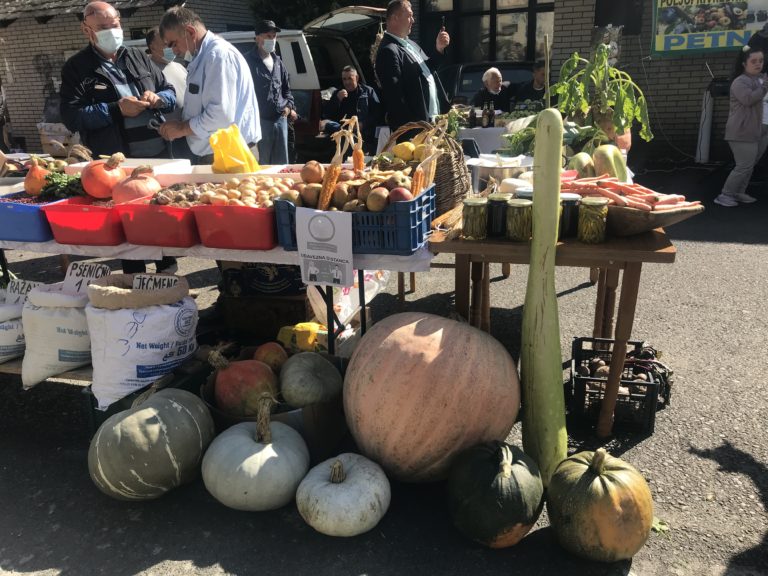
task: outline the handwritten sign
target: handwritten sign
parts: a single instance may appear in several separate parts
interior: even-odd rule
[[[179,278],[173,275],[153,274],[136,274],[133,280],[133,284],[132,288],[135,290],[146,290],[153,291],[171,288],[178,284]]]
[[[89,284],[94,280],[111,274],[111,269],[108,265],[90,262],[72,262],[69,266],[63,283],[61,291],[65,293],[74,295],[85,293]]]
[[[44,284],[40,282],[35,282],[18,279],[11,279],[8,283],[5,302],[6,304],[23,305],[26,300],[28,294],[34,287]]]
[[[352,213],[337,211],[321,211],[304,208],[296,208],[296,225],[297,241],[302,279],[305,284],[339,286],[352,286],[354,281],[352,262]]]

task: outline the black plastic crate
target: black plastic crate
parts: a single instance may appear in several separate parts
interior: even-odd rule
[[[663,378],[659,378],[659,371],[655,361],[643,358],[644,352],[651,349],[644,347],[644,342],[630,341],[627,347],[627,355],[619,384],[619,391],[614,412],[613,430],[653,433],[655,426],[655,415],[658,408],[667,405],[669,401],[669,381],[665,382],[665,391],[661,392]],[[571,423],[592,426],[596,425],[607,384],[607,375],[594,375],[595,366],[602,362],[609,367],[615,340],[582,337],[574,339],[572,346],[571,371],[570,381],[566,383],[566,399]]]

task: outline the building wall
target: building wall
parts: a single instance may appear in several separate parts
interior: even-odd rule
[[[648,102],[652,130],[655,136],[647,151],[655,158],[669,157],[678,160],[688,157],[695,157],[701,116],[703,93],[711,79],[706,64],[716,77],[729,77],[735,57],[734,51],[672,57],[650,56],[654,1],[646,0],[642,17],[642,30],[640,36],[623,36],[619,66],[627,72],[643,91]],[[588,55],[593,27],[595,0],[555,0],[555,26],[553,48],[553,79],[557,80],[557,74],[563,61],[574,51]],[[715,98],[711,142],[710,160],[730,160],[730,153],[723,139],[724,127],[728,112],[728,97]],[[633,143],[640,139],[634,136]]]
[[[26,141],[26,150],[34,152],[42,150],[36,124],[42,121],[46,97],[57,88],[66,54],[80,50],[85,46],[86,41],[80,29],[80,23],[74,15],[56,17],[44,24],[40,24],[33,19],[21,19],[0,30],[0,79],[5,92],[14,137],[23,137]],[[253,22],[253,15],[247,5],[247,0],[229,0],[223,3],[212,0],[192,0],[185,5],[197,12],[210,30],[217,32],[225,31],[228,26],[239,26]],[[158,25],[163,13],[162,4],[138,10],[130,17],[121,19],[127,40],[130,30],[145,30]]]

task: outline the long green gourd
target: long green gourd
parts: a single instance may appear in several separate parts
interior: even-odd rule
[[[562,118],[558,110],[550,108],[539,113],[536,129],[534,161],[534,195],[530,262],[522,325],[521,366],[523,425],[522,431],[524,451],[535,460],[539,467],[545,488],[556,467],[567,455],[567,434],[566,430],[558,310],[555,287],[555,263],[559,216],[561,152],[563,132]]]

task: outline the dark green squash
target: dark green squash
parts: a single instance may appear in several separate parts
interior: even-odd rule
[[[501,548],[514,545],[528,533],[538,518],[543,508],[543,485],[537,464],[519,448],[502,442],[495,441],[481,444],[467,450],[458,455],[452,464],[447,485],[450,510],[454,525],[469,538],[492,548]]]

